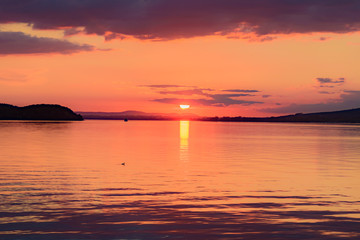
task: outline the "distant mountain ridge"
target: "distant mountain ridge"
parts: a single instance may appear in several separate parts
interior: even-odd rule
[[[146,113],[146,112],[130,110],[131,111],[115,112],[77,112],[77,113],[82,115],[85,119],[95,119],[116,120],[122,120],[126,119],[131,120],[176,120],[184,118],[192,120],[197,120],[202,117],[194,114],[173,114],[151,113]]]
[[[299,113],[294,115],[286,116],[282,116],[274,120],[279,120],[283,121],[288,120],[302,122],[335,122],[333,123],[339,122],[356,123],[360,123],[360,108],[355,108],[357,109],[341,110],[342,111],[327,112],[311,113],[305,114]]]
[[[52,104],[41,104],[31,105],[23,107],[14,106],[9,104],[0,103],[0,120],[67,120],[74,120],[79,121],[84,120],[82,116],[73,112],[72,110],[66,107],[60,105]]]
[[[329,112],[307,113],[308,114],[299,113],[291,115],[282,116],[274,117],[255,118],[243,117],[238,117],[206,118],[202,120],[211,121],[220,121],[243,122],[306,122],[339,123],[360,123],[360,107],[355,109],[351,109],[338,111]]]
[[[97,119],[120,120],[126,119],[133,120],[187,120],[210,121],[237,122],[313,122],[336,123],[360,123],[360,107],[359,108],[346,110],[329,112],[309,113],[304,114],[300,113],[289,115],[274,117],[240,117],[242,116],[234,117],[201,117],[197,115],[193,114],[171,114],[149,113],[138,111],[110,112],[76,112],[82,115],[86,119]]]

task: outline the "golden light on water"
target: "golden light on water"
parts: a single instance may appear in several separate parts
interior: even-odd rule
[[[189,137],[189,121],[180,121],[180,139],[186,139],[186,141]]]
[[[190,105],[180,105],[181,110],[182,109],[186,109],[190,108]]]
[[[188,147],[189,129],[189,121],[180,121],[180,159],[185,162],[188,161]]]

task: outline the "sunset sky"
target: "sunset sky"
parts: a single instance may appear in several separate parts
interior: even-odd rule
[[[173,113],[186,112],[206,116],[271,116],[302,112],[332,111],[360,107],[360,0],[354,0],[86,0],[2,0],[0,4],[0,102],[21,106],[42,103],[51,103],[65,105],[76,111],[106,111],[117,112],[131,110],[160,113]],[[179,104],[191,105],[189,109],[180,110]]]

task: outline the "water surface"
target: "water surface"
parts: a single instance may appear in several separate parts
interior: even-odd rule
[[[171,121],[101,121],[89,120],[82,122],[34,122],[0,121],[0,239],[72,240],[81,239],[282,239],[360,239],[360,125],[264,123],[238,123]]]

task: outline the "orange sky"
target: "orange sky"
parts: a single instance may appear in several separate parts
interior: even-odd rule
[[[72,36],[64,36],[64,29],[34,29],[25,23],[2,23],[0,27],[0,32],[20,32],[33,37],[58,39],[77,44],[87,44],[93,46],[92,50],[62,54],[57,52],[0,54],[0,102],[21,106],[40,103],[54,103],[67,106],[76,111],[116,111],[135,110],[149,112],[168,113],[185,111],[205,116],[267,116],[298,112],[327,111],[360,107],[360,69],[360,35],[357,31],[349,33],[305,33],[277,34],[275,39],[264,41],[251,34],[238,33],[225,36],[219,34],[173,39],[155,39],[143,40],[128,36],[124,39],[114,39],[106,42],[102,35],[80,33]],[[178,105],[188,103],[192,105],[190,109],[181,110]],[[251,39],[242,39],[245,35]],[[243,100],[235,103],[231,100]],[[193,99],[188,101],[180,99]]]

